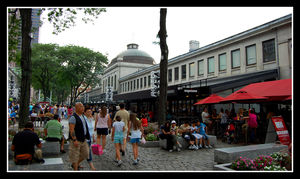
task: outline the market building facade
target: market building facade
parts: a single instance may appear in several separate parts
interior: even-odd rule
[[[224,97],[241,88],[246,85],[257,82],[283,79],[292,78],[292,15],[290,14],[224,39],[199,48],[199,42],[195,41],[190,41],[190,51],[186,53],[170,59],[168,61],[168,112],[179,118],[186,116],[198,116],[201,110],[201,106],[194,106],[193,104],[213,93],[217,94]],[[150,75],[152,71],[159,71],[159,64],[148,64],[143,66],[136,63],[131,65],[138,65],[132,70],[124,71],[118,63],[118,58],[115,58],[104,73],[102,79],[103,79],[101,95],[105,95],[103,89],[110,85],[114,86],[113,102],[125,102],[129,108],[134,108],[138,111],[157,111],[158,107],[157,98],[151,96],[151,77]],[[116,62],[114,67],[114,60]]]

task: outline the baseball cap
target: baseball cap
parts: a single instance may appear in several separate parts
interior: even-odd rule
[[[175,123],[176,125],[176,121],[174,120],[172,120],[171,124]]]

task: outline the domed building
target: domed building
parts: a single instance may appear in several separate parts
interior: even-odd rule
[[[127,45],[127,50],[124,51],[119,54],[113,59],[109,65],[110,66],[118,62],[139,63],[137,64],[148,64],[152,65],[156,63],[155,62],[153,58],[147,53],[143,51],[138,49],[138,44],[136,44],[132,43]]]
[[[108,100],[106,98],[106,93],[109,87],[113,92],[113,94],[118,94],[119,88],[119,84],[118,80],[123,77],[143,69],[154,65],[155,61],[149,54],[144,51],[138,49],[139,45],[135,43],[131,43],[127,45],[127,50],[120,53],[114,58],[111,61],[107,67],[104,71],[100,78],[101,79],[99,85],[95,88],[81,95],[81,101],[84,103],[89,103],[91,102],[102,103]]]

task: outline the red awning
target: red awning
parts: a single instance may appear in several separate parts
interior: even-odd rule
[[[291,98],[292,92],[292,83],[291,79],[284,79],[282,80],[271,81],[265,82],[255,83],[248,85],[241,89],[237,91],[245,91],[250,93],[254,95],[267,97],[268,99],[268,101],[282,101],[288,98]]]
[[[224,99],[224,98],[215,94],[211,94],[211,95],[201,100],[194,104],[194,105],[209,104],[214,104],[218,103]]]

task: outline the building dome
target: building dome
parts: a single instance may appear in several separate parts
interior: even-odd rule
[[[124,51],[120,53],[113,59],[112,60],[110,64],[111,65],[117,62],[118,61],[120,61],[132,63],[149,64],[155,64],[155,62],[153,58],[147,53],[141,50],[138,50],[138,44],[132,43],[127,45],[127,50]]]

